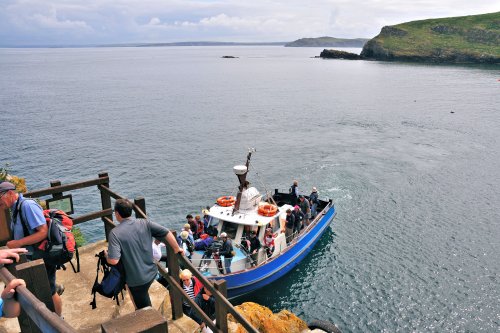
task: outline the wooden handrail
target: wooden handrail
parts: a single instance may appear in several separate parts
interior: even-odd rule
[[[123,199],[124,197],[111,190],[110,188],[104,185],[100,184],[101,185],[98,185],[99,190],[105,192],[115,199]]]
[[[204,286],[207,289],[213,294],[216,299],[216,302],[222,302],[225,306],[228,312],[232,314],[237,321],[249,332],[254,333],[260,332],[254,328],[233,306],[218,290],[213,287],[211,282],[197,270],[187,258],[181,254],[176,254],[177,259],[181,261],[183,265],[187,266],[193,275],[197,277]],[[160,274],[170,282],[171,277],[164,269],[160,269]],[[172,285],[185,295],[184,290],[177,283]],[[170,247],[168,243],[166,243],[166,246]]]
[[[157,263],[160,273],[168,282],[170,286],[177,289],[182,295],[185,300],[189,303],[191,307],[195,309],[198,314],[203,320],[207,326],[209,326],[212,331],[219,333],[224,333],[216,327],[211,318],[208,317],[203,311],[188,295],[180,285],[177,280],[172,277],[173,276],[168,275],[167,271],[158,263]]]
[[[112,214],[113,210],[111,209],[104,209],[106,210],[102,210],[82,215],[73,218],[73,223],[74,225],[86,222],[92,220],[104,217]]]
[[[100,185],[105,183],[109,183],[109,177],[103,177],[99,178],[85,181],[68,184],[56,186],[48,188],[32,191],[27,192],[23,194],[23,196],[32,198],[34,197],[38,197],[55,194],[77,189],[80,189],[92,186]]]
[[[40,301],[24,286],[18,286],[16,289],[18,297],[18,300],[22,308],[39,328],[43,332],[51,333],[66,332],[76,332],[73,327],[72,327],[59,316],[48,309],[45,304]],[[0,265],[0,279],[7,285],[11,280],[15,278],[3,265]]]

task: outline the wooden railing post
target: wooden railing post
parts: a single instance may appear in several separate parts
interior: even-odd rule
[[[169,291],[170,295],[172,312],[172,316],[173,320],[179,319],[183,316],[182,305],[182,294],[175,288],[171,287]],[[179,281],[179,271],[180,273],[179,263],[177,259],[177,255],[171,247],[167,245],[166,247],[167,251],[167,259],[168,273],[175,281]],[[176,236],[176,231],[171,231],[175,238]]]
[[[217,328],[224,332],[228,332],[227,314],[228,314],[226,306],[223,302],[216,302],[215,306],[216,314],[216,324]],[[220,292],[227,299],[227,285],[225,280],[216,280],[214,283],[214,288]]]
[[[22,279],[26,282],[27,289],[39,300],[46,305],[49,310],[53,312],[55,311],[45,265],[42,259],[36,260],[16,265],[16,277]],[[21,332],[42,332],[31,318],[27,314],[23,309],[18,319],[21,330]]]
[[[139,197],[134,199],[134,204],[138,206],[142,211],[145,215],[146,213],[146,207],[145,198],[143,197]],[[140,211],[135,210],[135,217],[138,218],[145,218],[138,212]]]
[[[50,182],[50,187],[56,187],[61,185],[61,181],[59,180],[55,180]],[[52,196],[54,198],[58,198],[62,197],[63,193],[61,192],[57,193],[53,193]]]
[[[102,210],[108,209],[112,209],[111,202],[111,197],[109,193],[101,190],[101,192],[100,190],[101,196]],[[108,241],[109,232],[110,232],[112,228],[105,220],[103,216],[101,219],[102,220],[104,224],[106,241]],[[99,178],[103,178],[108,177],[108,173],[99,173]],[[104,217],[106,217],[112,221],[113,221],[113,215],[111,214],[106,216]],[[102,185],[108,188],[109,188],[109,180],[107,183],[103,183]]]

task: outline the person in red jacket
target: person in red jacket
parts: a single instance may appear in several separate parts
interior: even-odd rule
[[[189,269],[184,269],[179,273],[180,279],[180,284],[181,286],[190,298],[190,299],[194,301],[196,297],[203,287],[203,284],[195,277],[194,277]],[[185,299],[183,302],[183,313],[189,316],[191,312],[191,306]]]

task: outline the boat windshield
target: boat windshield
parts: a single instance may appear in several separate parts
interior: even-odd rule
[[[223,222],[221,233],[226,232],[230,239],[235,239],[237,231],[239,225],[238,224],[226,221]]]

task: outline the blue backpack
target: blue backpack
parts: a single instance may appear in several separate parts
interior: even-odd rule
[[[107,262],[103,251],[99,252],[101,253],[94,255],[99,258],[97,264],[97,273],[91,294],[93,294],[93,300],[90,304],[94,310],[96,307],[96,292],[108,298],[116,299],[117,305],[119,305],[118,293],[119,295],[121,292],[122,300],[124,299],[123,293],[123,289],[125,289],[125,273],[121,261],[119,261],[117,265],[109,265]],[[102,268],[103,273],[103,277],[100,283],[98,282],[99,272]]]

